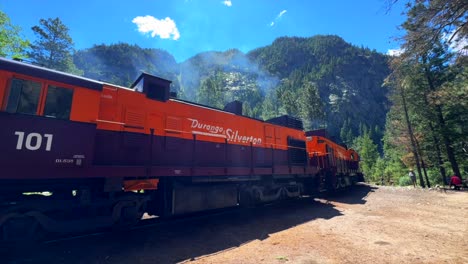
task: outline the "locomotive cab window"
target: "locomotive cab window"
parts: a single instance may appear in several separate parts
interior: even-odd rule
[[[41,83],[27,80],[13,79],[11,82],[8,99],[5,111],[12,113],[18,113],[35,115],[37,112],[41,90]]]
[[[48,86],[45,104],[44,112],[44,116],[48,117],[52,117],[60,119],[69,119],[70,115],[72,101],[73,95],[73,90],[71,89],[64,88],[53,86]]]

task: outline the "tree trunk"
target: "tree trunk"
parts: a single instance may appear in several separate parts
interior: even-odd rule
[[[447,182],[446,173],[443,160],[442,158],[441,151],[439,144],[440,144],[440,140],[438,139],[432,122],[430,120],[428,123],[432,137],[436,151],[437,160],[439,167],[440,173],[442,177],[444,187]],[[426,105],[429,105],[429,102],[427,100],[427,93],[425,93],[424,96],[424,101]],[[431,120],[431,117],[427,119]]]
[[[414,138],[414,136],[411,124],[409,117],[406,101],[406,99],[404,93],[403,87],[400,85],[400,96],[401,96],[406,120],[408,131],[411,142],[413,154],[414,155],[419,177],[421,187],[425,189],[425,184],[423,179],[422,177],[420,164],[419,160],[419,156],[417,150]]]
[[[461,177],[460,171],[454,153],[454,151],[451,145],[451,141],[448,134],[445,123],[445,120],[443,116],[442,109],[440,105],[436,105],[435,110],[436,110],[437,118],[437,123],[440,129],[442,137],[446,150],[448,159],[451,165],[453,171],[455,175]],[[428,81],[430,91],[435,91],[435,87],[431,77],[429,69],[425,66],[424,69],[427,81]]]
[[[447,181],[446,172],[444,167],[439,144],[439,141],[435,133],[434,126],[433,128],[432,122],[429,122],[429,125],[431,132],[435,148],[436,148],[436,153],[439,166],[439,169],[442,176],[443,181],[443,185],[444,187],[446,183],[447,185]]]
[[[451,141],[448,135],[445,124],[445,121],[443,117],[441,107],[437,105],[438,119],[440,126],[445,147],[446,147],[447,157],[451,165],[453,171],[455,175],[461,177],[461,174],[454,153],[454,151],[451,145]]]
[[[425,178],[428,189],[429,188],[431,187],[430,182],[428,178],[428,177],[424,160],[423,155],[420,148],[418,140],[415,137],[414,139],[416,144],[417,150],[420,156],[421,163]]]

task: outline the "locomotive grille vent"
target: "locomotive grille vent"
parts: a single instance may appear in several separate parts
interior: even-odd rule
[[[180,118],[168,116],[166,120],[166,128],[168,129],[173,131],[171,132],[180,132],[182,129],[182,125],[181,120]]]
[[[127,110],[126,114],[125,123],[128,125],[140,127],[144,127],[144,116],[140,113],[135,111],[129,110]]]

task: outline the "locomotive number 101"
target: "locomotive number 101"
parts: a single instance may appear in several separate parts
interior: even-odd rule
[[[53,136],[52,134],[46,134],[42,135],[38,133],[30,133],[25,135],[25,132],[19,131],[15,131],[15,135],[17,135],[18,136],[16,148],[18,150],[22,150],[24,146],[28,150],[34,151],[39,150],[42,146],[43,138],[46,138],[45,150],[50,151],[52,146]]]

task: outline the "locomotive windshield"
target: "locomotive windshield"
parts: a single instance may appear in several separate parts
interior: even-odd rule
[[[5,110],[10,113],[17,113],[33,115],[42,115],[41,111],[37,110],[41,108],[40,105],[41,89],[42,83],[28,80],[16,79],[12,79],[9,92],[7,104]],[[49,85],[47,90],[43,115],[47,117],[52,117],[60,119],[69,119],[70,115],[73,95],[73,90],[65,88]]]
[[[37,82],[26,80],[16,79],[12,79],[11,83],[8,100],[6,108],[6,111],[12,113],[18,113],[36,115],[37,111],[41,89],[41,84]]]
[[[72,100],[73,94],[73,90],[54,86],[49,86],[48,88],[44,112],[44,116],[57,118],[62,119],[69,119],[70,115]]]

